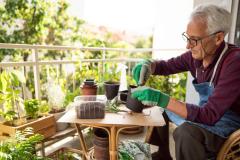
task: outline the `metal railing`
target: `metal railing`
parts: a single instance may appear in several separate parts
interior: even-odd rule
[[[164,51],[184,51],[184,49],[154,49],[150,48],[132,49],[116,48],[94,47],[86,47],[64,46],[58,46],[40,45],[18,44],[12,44],[0,43],[0,49],[18,49],[22,50],[24,49],[28,49],[32,51],[33,58],[32,61],[14,62],[1,62],[0,64],[0,68],[15,67],[28,66],[32,66],[33,68],[34,76],[34,80],[35,98],[41,98],[40,89],[40,74],[39,67],[43,65],[47,65],[52,64],[50,65],[70,64],[74,64],[80,62],[84,63],[85,62],[102,62],[102,64],[105,62],[126,62],[130,65],[128,66],[130,69],[132,61],[133,63],[137,62],[142,59],[136,58],[118,58],[110,59],[106,58],[106,51],[128,52],[129,53],[143,52]],[[39,59],[39,54],[40,54],[39,50],[50,50],[67,51],[71,51],[75,50],[82,51],[102,51],[102,55],[100,59],[90,59],[68,60],[56,60],[44,61]]]

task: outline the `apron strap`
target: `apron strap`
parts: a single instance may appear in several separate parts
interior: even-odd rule
[[[226,43],[225,42],[225,46],[222,52],[221,53],[219,58],[215,65],[213,73],[211,78],[209,86],[210,85],[211,86],[213,82],[213,80],[215,76],[217,68],[223,56],[226,52],[228,48],[228,44]]]

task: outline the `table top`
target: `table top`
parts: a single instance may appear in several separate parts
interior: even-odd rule
[[[147,126],[164,126],[165,122],[163,117],[161,108],[155,106],[148,108],[144,109],[142,113],[126,112],[111,113],[107,112],[105,113],[105,117],[102,119],[79,119],[77,118],[75,108],[71,108],[57,121],[59,122],[72,123],[76,123],[88,125],[92,125],[111,126],[113,125],[118,126],[122,126],[122,125],[126,126],[130,125]],[[129,111],[125,106],[126,105],[122,105],[120,110],[124,110]]]

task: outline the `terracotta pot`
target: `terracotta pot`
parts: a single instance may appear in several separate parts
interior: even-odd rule
[[[96,84],[92,85],[88,85],[84,84],[81,86],[82,95],[97,95],[97,85]]]
[[[109,139],[107,131],[103,130],[105,129],[95,128],[94,131],[94,138],[93,142],[94,148],[94,156],[96,160],[109,160]]]
[[[142,102],[136,99],[131,97],[131,89],[138,87],[136,86],[130,85],[132,86],[129,86],[128,94],[127,98],[126,107],[133,111],[134,112],[136,112],[141,113],[144,107],[145,106],[141,103]]]
[[[105,94],[108,100],[111,100],[117,96],[118,94],[120,84],[117,82],[104,82]]]

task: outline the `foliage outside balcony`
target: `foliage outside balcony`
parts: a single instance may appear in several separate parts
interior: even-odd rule
[[[65,45],[91,47],[116,48],[134,49],[135,48],[151,48],[152,44],[152,37],[140,37],[134,42],[128,42],[125,40],[116,40],[112,38],[114,33],[109,32],[99,35],[93,32],[89,29],[84,21],[75,17],[70,16],[67,11],[69,6],[66,0],[47,1],[37,0],[24,0],[20,1],[12,0],[5,0],[0,5],[0,17],[3,21],[0,25],[0,33],[1,31],[0,43],[51,45]],[[41,100],[54,107],[53,103],[58,104],[58,107],[65,107],[72,102],[73,98],[81,93],[80,88],[81,83],[86,79],[90,78],[94,78],[99,85],[98,94],[103,94],[104,92],[102,85],[103,81],[111,79],[120,80],[120,72],[117,71],[117,66],[116,62],[90,62],[82,63],[81,59],[102,59],[104,56],[106,59],[121,58],[151,58],[151,52],[137,53],[113,51],[109,50],[105,51],[97,50],[93,51],[83,50],[85,51],[77,50],[64,51],[62,50],[38,50],[39,60],[43,61],[50,60],[79,60],[79,63],[71,64],[65,64],[53,65],[49,64],[41,66],[40,70]],[[186,74],[180,74],[166,77],[151,77],[148,82],[148,85],[161,90],[177,98],[184,100],[185,94]],[[0,49],[0,62],[17,62],[21,61],[28,62],[33,59],[32,49]],[[24,90],[28,91],[26,97],[35,98],[33,67],[25,66],[23,67],[14,67],[14,69],[24,74],[26,81]],[[47,86],[50,79],[57,90],[50,92]],[[51,98],[50,93],[55,95],[61,97],[61,101],[57,102]],[[128,73],[127,78],[128,84],[134,84],[132,77]],[[135,63],[131,63],[131,67],[126,70],[130,74],[132,68]],[[43,107],[39,109],[43,111],[48,111],[47,107]],[[1,72],[6,69],[0,68]],[[127,64],[125,61],[121,63]]]

